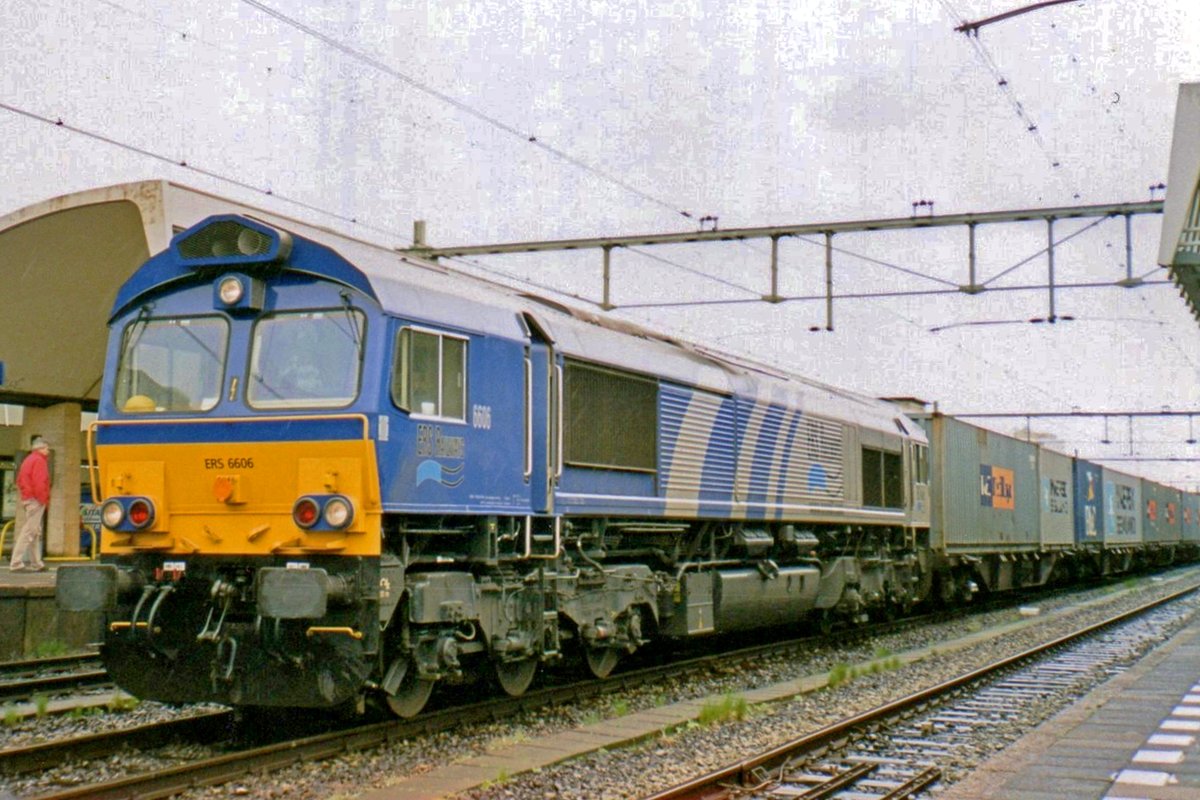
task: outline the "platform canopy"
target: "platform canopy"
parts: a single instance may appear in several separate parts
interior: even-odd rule
[[[149,256],[167,248],[172,235],[213,214],[237,213],[249,215],[309,237],[323,239],[334,246],[344,237],[317,227],[164,180],[149,180],[88,190],[43,201],[0,217],[0,361],[3,365],[0,402],[40,407],[62,402],[78,402],[86,409],[94,409],[98,398],[107,334],[106,321],[119,287]]]
[[[1169,166],[1166,198],[1164,204],[1162,234],[1158,261],[1160,265],[1167,267],[1196,319],[1200,323],[1200,83],[1181,84],[1178,97]]]

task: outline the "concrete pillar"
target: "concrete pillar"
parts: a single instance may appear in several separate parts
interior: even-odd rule
[[[39,435],[47,439],[52,448],[51,497],[45,524],[45,543],[47,556],[79,556],[79,548],[81,465],[83,455],[80,431],[81,423],[81,405],[74,403],[62,403],[46,408],[25,407],[19,447],[28,451],[33,436]],[[22,511],[18,508],[18,517],[23,517]]]

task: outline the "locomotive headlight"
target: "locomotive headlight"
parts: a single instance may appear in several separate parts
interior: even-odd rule
[[[307,529],[316,524],[320,518],[320,509],[316,500],[310,497],[300,497],[293,506],[292,515],[294,521],[299,527]]]
[[[141,530],[150,526],[154,520],[154,511],[153,506],[147,499],[139,498],[132,501],[129,505],[127,514],[129,523],[133,528]]]
[[[242,282],[237,276],[227,276],[220,281],[218,288],[218,295],[221,301],[227,305],[234,305],[242,299],[244,292],[244,287]]]
[[[249,256],[264,253],[270,248],[273,243],[270,237],[265,234],[245,226],[239,233],[236,240],[236,244],[239,254]]]
[[[331,528],[340,529],[348,526],[353,518],[353,508],[348,499],[340,497],[333,497],[326,503],[323,514],[324,523]]]
[[[125,510],[122,504],[116,500],[108,500],[103,505],[101,511],[101,518],[105,527],[114,530],[118,528],[124,520],[125,516]]]
[[[240,273],[231,272],[220,276],[213,284],[213,300],[214,308],[230,313],[261,311],[263,307],[265,292],[265,284],[262,278]]]

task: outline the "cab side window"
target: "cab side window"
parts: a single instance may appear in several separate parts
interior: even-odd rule
[[[393,401],[398,407],[415,415],[465,421],[467,342],[464,338],[406,326],[397,334],[392,373],[391,392]]]

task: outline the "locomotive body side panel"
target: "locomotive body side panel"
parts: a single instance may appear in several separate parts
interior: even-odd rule
[[[732,399],[701,390],[662,383],[659,394],[660,445],[659,454],[659,492],[665,501],[667,516],[687,519],[708,516],[728,517],[732,507],[736,462],[736,434]]]
[[[384,386],[380,407],[388,420],[387,440],[379,444],[384,508],[388,512],[467,514],[532,514],[531,485],[526,473],[527,431],[525,343],[493,335],[482,335],[463,328],[394,319],[389,338],[393,353],[384,363],[390,365],[391,386]],[[424,378],[404,376],[409,360],[404,349],[425,351],[441,368]],[[466,385],[457,385],[460,374]]]
[[[568,373],[565,427],[567,454],[557,497],[560,512],[581,515],[646,515],[680,519],[720,519],[777,522],[803,522],[905,525],[907,504],[899,460],[889,474],[894,479],[886,505],[855,507],[847,502],[847,464],[852,462],[861,475],[858,460],[851,461],[845,424],[764,399],[738,396],[726,397],[699,389],[659,381],[652,413],[655,417],[657,450],[652,468],[584,463],[571,457],[574,426],[589,425],[615,436],[603,409],[592,415],[573,413]],[[900,435],[868,430],[867,439],[899,457],[904,441]]]

